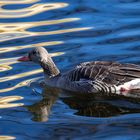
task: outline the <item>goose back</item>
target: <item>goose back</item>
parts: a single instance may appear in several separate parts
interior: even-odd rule
[[[77,90],[83,90],[91,92],[91,90],[93,90],[94,85],[98,85],[103,91],[108,91],[103,87],[109,87],[121,85],[125,83],[140,77],[140,66],[132,64],[126,63],[128,64],[121,64],[117,62],[98,61],[95,61],[91,62],[86,62],[82,63],[77,66],[72,70],[64,74],[63,76],[66,82],[64,85],[65,87],[70,86],[71,89],[74,88]],[[71,85],[67,85],[70,84],[71,82]]]

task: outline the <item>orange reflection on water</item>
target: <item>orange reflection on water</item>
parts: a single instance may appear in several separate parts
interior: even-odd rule
[[[62,19],[53,20],[45,21],[27,22],[5,23],[0,23],[0,42],[2,42],[8,40],[20,38],[33,36],[44,35],[60,34],[65,33],[74,32],[78,31],[87,30],[91,28],[89,27],[65,29],[52,31],[37,32],[33,31],[28,31],[29,28],[33,28],[46,25],[52,25],[69,22],[80,20],[80,18],[66,18]],[[43,11],[45,11],[60,8],[67,6],[69,5],[66,3],[48,3],[42,4],[44,3],[38,3],[40,4],[35,4],[30,7],[14,10],[9,10],[3,9],[1,8],[0,17],[3,18],[10,18],[25,17],[37,14]],[[7,3],[1,3],[1,6],[2,6]],[[11,4],[9,0],[7,4]]]
[[[5,47],[1,47],[0,50],[0,54],[13,51],[24,49],[29,48],[38,47],[43,46],[47,46],[56,45],[63,44],[63,41],[53,41],[49,42],[43,42],[34,44],[19,46]]]
[[[60,24],[61,23],[70,22],[80,20],[79,18],[66,18],[64,19],[53,20],[47,21],[31,22],[12,23],[0,23],[0,42],[3,41],[13,39],[25,37],[41,35],[51,35],[52,33],[52,32],[54,33],[53,34],[57,34],[65,32],[69,32],[70,29],[70,32],[78,31],[78,29],[77,27],[75,31],[75,28],[69,29],[67,31],[67,29],[63,31],[63,30],[52,31],[48,32],[47,31],[41,32],[36,32],[26,31],[30,28],[32,28],[45,25],[45,26],[48,25]],[[79,28],[79,32],[81,30],[87,30],[84,28]],[[74,31],[71,31],[72,30]],[[54,32],[55,32],[57,33],[55,33]]]
[[[51,31],[37,32],[23,31],[13,31],[9,32],[8,30],[8,32],[3,34],[4,33],[0,33],[0,42],[6,41],[7,40],[20,38],[32,36],[36,36],[49,35],[61,34],[65,33],[69,33],[78,31],[82,31],[91,29],[94,27],[83,27],[79,28],[73,28],[67,29],[57,30]],[[1,24],[0,26],[1,28]]]
[[[50,10],[61,8],[68,6],[68,4],[66,3],[36,3],[38,4],[33,4],[32,6],[20,9],[14,10],[8,10],[0,8],[0,17],[3,18],[17,18],[26,17],[38,14],[39,13]],[[3,4],[0,5],[3,6]]]
[[[29,28],[38,27],[36,26],[51,25],[58,24],[62,23],[76,21],[81,19],[78,18],[66,18],[62,19],[53,20],[45,21],[32,22],[28,22],[12,23],[0,23],[0,31],[1,33],[4,32],[8,33],[13,32],[25,32],[25,30],[27,30]]]
[[[33,70],[31,71],[18,74],[17,74],[10,76],[1,77],[0,79],[0,83],[3,82],[12,80],[24,77],[29,76],[35,74],[41,73],[42,71],[42,69],[35,69],[37,70]]]
[[[15,64],[15,63],[19,63],[20,62],[16,60],[20,57],[13,57],[11,58],[0,59],[0,64],[3,65],[7,66],[8,68],[8,65]]]
[[[11,102],[23,99],[23,97],[19,96],[6,96],[4,97],[0,97],[0,109],[5,108],[16,107],[25,105],[22,103],[11,103]]]
[[[9,4],[7,5],[12,4],[29,4],[34,2],[38,2],[40,0],[2,0],[0,1],[1,5],[7,4],[5,5]]]
[[[92,27],[83,27],[81,28],[77,28],[65,29],[52,31],[44,32],[34,32],[36,36],[37,35],[51,35],[58,34],[69,33],[78,31],[82,31],[92,29]]]
[[[32,79],[27,80],[23,81],[12,87],[7,88],[3,89],[0,89],[0,93],[2,93],[10,91],[20,87],[26,86],[30,85],[28,84],[34,79]],[[33,78],[35,79],[37,78]]]
[[[7,136],[3,135],[3,137],[1,134],[0,139],[1,140],[13,140],[17,138],[12,136]]]
[[[66,33],[86,30],[91,29],[91,27],[75,28],[65,29],[50,31],[37,32],[33,31],[28,31],[28,29],[46,25],[52,25],[69,22],[80,20],[80,18],[65,18],[63,19],[52,20],[46,21],[41,21],[25,22],[7,23],[0,23],[0,42],[2,42],[8,40],[20,38],[34,36],[49,35]],[[17,18],[26,17],[30,16],[35,15],[41,12],[59,8],[62,8],[68,6],[68,3],[38,3],[32,4],[32,6],[24,8],[13,10],[3,9],[3,6],[9,4],[18,3],[31,3],[37,1],[35,0],[23,0],[20,2],[18,0],[14,1],[8,0],[7,3],[3,1],[0,4],[0,17],[3,18]]]
[[[0,72],[5,71],[12,69],[12,67],[7,65],[1,65],[0,63]]]

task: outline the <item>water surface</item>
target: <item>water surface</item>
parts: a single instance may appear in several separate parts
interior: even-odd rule
[[[117,61],[120,62],[139,64],[140,57],[139,53],[140,47],[140,2],[137,0],[79,0],[24,0],[1,0],[0,5],[0,91],[0,121],[1,125],[0,132],[0,139],[64,139],[85,140],[96,139],[113,140],[111,139],[138,140],[140,137],[140,100],[135,98],[131,98],[120,96],[114,96],[108,97],[101,95],[94,95],[90,96],[84,95],[74,95],[71,93],[63,93],[55,89],[44,88],[39,86],[38,82],[43,79],[43,75],[42,71],[38,65],[31,63],[23,63],[16,61],[20,56],[24,55],[33,48],[42,46],[45,47],[52,56],[59,69],[63,72],[84,61],[101,60]]]

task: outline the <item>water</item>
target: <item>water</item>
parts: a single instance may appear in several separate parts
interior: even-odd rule
[[[95,60],[107,60],[140,64],[139,60],[140,58],[139,52],[140,48],[140,1],[136,0],[78,0],[47,0],[1,0],[0,3],[1,7],[0,12],[0,96],[0,122],[1,126],[0,131],[0,139],[15,139],[19,140],[30,139],[68,139],[81,140],[96,139],[113,140],[117,139],[130,140],[136,140],[140,139],[140,108],[139,99],[122,97],[118,96],[114,97],[108,97],[95,95],[93,96],[74,96],[68,93],[60,93],[59,91],[40,87],[38,83],[43,76],[42,71],[38,65],[30,63],[24,63],[16,62],[17,58],[25,54],[34,47],[44,46],[51,54],[55,62],[61,71],[65,71],[71,68],[81,62]],[[31,86],[29,87],[29,82]]]

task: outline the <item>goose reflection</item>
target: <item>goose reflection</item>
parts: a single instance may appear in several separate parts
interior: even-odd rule
[[[117,95],[110,97],[112,96],[108,96],[101,94],[94,94],[85,95],[78,93],[76,94],[71,92],[58,89],[51,88],[45,87],[42,91],[42,100],[32,105],[27,107],[29,111],[33,114],[33,116],[32,120],[41,122],[48,121],[48,118],[51,111],[50,111],[53,105],[58,100],[60,100],[65,104],[69,106],[69,108],[76,110],[77,111],[73,114],[76,115],[91,117],[110,117],[123,114],[138,113],[140,113],[140,107],[139,103],[140,101],[138,98],[137,100],[133,98],[124,97],[120,98],[121,97]],[[61,111],[59,110],[58,110],[59,112]]]
[[[91,117],[110,117],[122,114],[133,113],[135,113],[140,112],[139,107],[140,109],[140,106],[135,105],[135,107],[137,108],[131,107],[134,105],[132,105],[133,103],[135,104],[136,102],[136,100],[135,102],[131,99],[128,99],[128,101],[124,101],[123,103],[123,98],[121,101],[119,96],[118,100],[116,95],[116,97],[109,97],[105,95],[100,95],[100,96],[96,94],[97,95],[86,96],[85,94],[85,96],[64,98],[62,99],[65,104],[69,105],[70,108],[77,110],[75,114],[76,115]],[[126,106],[124,105],[126,102],[132,106]],[[137,104],[138,102],[137,100]]]
[[[33,115],[33,116],[32,120],[35,121],[43,122],[48,121],[48,119],[52,105],[54,104],[58,97],[58,90],[56,89],[48,88],[44,88],[42,91],[42,95],[43,99],[40,101],[30,106],[27,106],[27,108]]]

